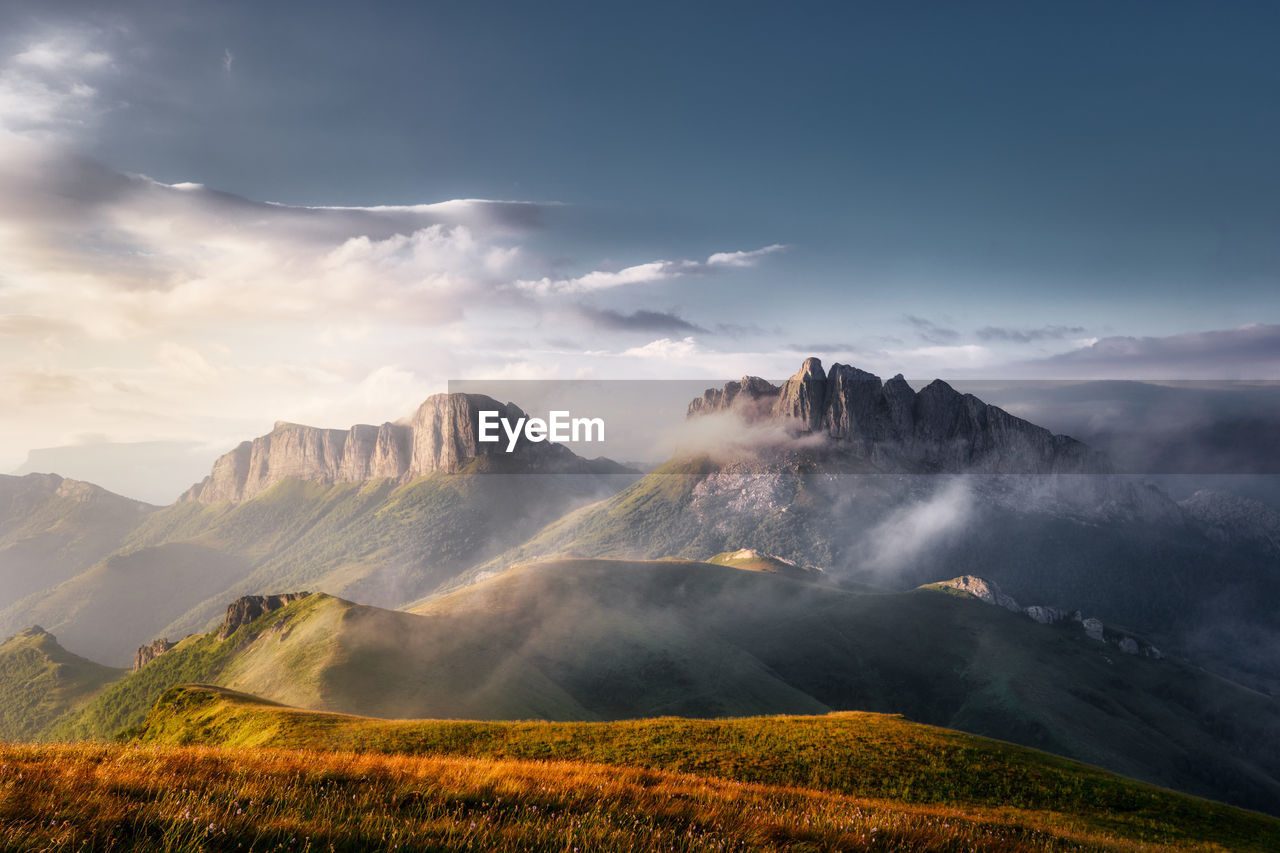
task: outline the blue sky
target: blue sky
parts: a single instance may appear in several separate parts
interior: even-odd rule
[[[907,375],[1275,379],[1280,372],[1280,58],[1280,6],[1260,3],[488,3],[69,3],[14,0],[0,15],[0,392],[15,403],[0,420],[0,469],[34,446],[88,441],[199,440],[215,446],[262,431],[278,418],[340,426],[401,416],[451,378],[786,376],[808,354]]]

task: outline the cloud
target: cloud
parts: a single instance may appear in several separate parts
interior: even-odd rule
[[[597,328],[620,331],[657,331],[707,333],[707,330],[688,321],[671,312],[659,312],[641,309],[628,313],[582,305],[573,309],[576,315]]]
[[[926,318],[914,315],[904,315],[904,320],[915,328],[922,340],[930,343],[942,345],[952,344],[960,338],[960,333],[953,329],[940,326]]]
[[[232,320],[363,323],[437,325],[458,318],[466,306],[502,300],[498,292],[522,261],[521,240],[537,230],[537,204],[470,199],[403,207],[297,207],[253,201],[192,183],[165,184],[142,176],[120,174],[79,156],[12,138],[0,146],[0,282],[20,283],[0,311],[59,319],[99,337],[120,337],[145,332],[190,330]]]
[[[95,47],[93,36],[86,32],[71,29],[45,34],[26,43],[24,47],[0,64],[0,131],[45,140],[60,138],[80,130],[94,121],[103,107],[98,102],[97,78],[112,68],[111,54]]]
[[[715,333],[735,338],[742,337],[752,337],[775,336],[782,333],[782,328],[778,326],[767,329],[756,324],[728,323],[717,323],[713,328]]]
[[[232,70],[235,56],[229,48],[224,50],[222,64],[224,72],[229,74]]]
[[[615,271],[596,270],[575,278],[565,279],[553,279],[546,277],[534,280],[518,280],[514,283],[518,289],[542,295],[561,293],[584,293],[631,285],[653,283],[691,275],[708,275],[725,269],[751,267],[767,256],[787,249],[785,245],[775,244],[754,250],[714,253],[704,261],[684,260],[671,261],[661,260],[631,266]]]
[[[641,346],[628,349],[623,352],[624,356],[649,359],[672,360],[679,360],[686,359],[696,353],[699,349],[695,337],[689,336],[679,340],[675,340],[668,338],[662,338]]]
[[[988,326],[978,329],[975,334],[983,341],[999,341],[1017,343],[1029,343],[1042,341],[1057,340],[1080,336],[1086,332],[1085,327],[1075,326],[1049,325],[1037,328],[1015,328]]]
[[[751,409],[736,409],[700,415],[681,422],[665,430],[659,445],[672,447],[671,453],[686,456],[706,456],[718,462],[740,461],[744,455],[779,447],[792,451],[799,449],[815,449],[826,445],[829,440],[825,433],[796,434],[782,421],[771,418],[755,420]]]
[[[99,69],[109,64],[111,59],[107,53],[89,49],[83,39],[67,34],[61,34],[32,44],[14,56],[13,60],[16,65],[33,67],[48,72],[60,72],[68,70],[82,71]]]
[[[1087,346],[1039,360],[1021,362],[1014,366],[1016,373],[1079,379],[1095,378],[1167,379],[1280,379],[1280,325],[1250,324],[1232,329],[1186,333],[1162,337],[1114,336],[1100,339]]]
[[[930,494],[893,510],[866,534],[865,541],[867,551],[862,567],[878,574],[893,573],[910,565],[960,531],[969,523],[975,511],[974,496],[968,483],[962,477],[948,480]]]

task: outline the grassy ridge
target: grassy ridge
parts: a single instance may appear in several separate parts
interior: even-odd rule
[[[233,681],[243,652],[267,626],[279,623],[284,631],[328,610],[340,609],[341,603],[330,596],[315,594],[274,612],[265,614],[248,625],[242,626],[223,642],[213,632],[186,638],[173,649],[152,661],[140,670],[117,681],[78,711],[59,720],[48,732],[48,738],[57,740],[106,739],[125,728],[138,725],[160,696],[177,682],[211,681],[227,677]],[[282,665],[275,674],[280,680],[296,676],[295,691],[308,688],[307,674]],[[278,656],[272,656],[272,662],[278,662]]]
[[[0,746],[0,849],[59,851],[122,849],[147,851],[230,850],[724,851],[753,850],[1157,850],[1222,849],[1190,840],[1160,842],[1136,827],[1110,828],[1060,814],[1003,808],[912,806],[793,788],[761,786],[660,771],[586,764],[275,750],[61,745],[53,746]],[[1260,832],[1231,840],[1234,849],[1264,849],[1274,838]]]
[[[1049,813],[1056,827],[1087,828],[1089,833],[1171,841],[1217,841],[1241,848],[1267,849],[1280,844],[1280,821],[1137,782],[1083,764],[1027,748],[879,714],[845,713],[814,717],[763,717],[727,720],[654,719],[598,723],[391,721],[296,710],[216,688],[188,686],[171,689],[156,705],[137,738],[150,745],[218,744],[243,748],[281,747],[463,756],[486,759],[571,761],[630,766],[748,783],[804,788],[901,803],[1013,809]]]
[[[109,690],[55,733],[59,738],[111,738],[123,728],[137,726],[165,689],[188,682],[210,683],[294,706],[390,719],[550,720],[581,721],[677,716],[712,718],[777,714],[813,715],[835,710],[894,712],[917,721],[1024,744],[1164,786],[1272,813],[1280,811],[1280,748],[1271,736],[1280,717],[1276,704],[1178,664],[1117,654],[1086,636],[1079,626],[1045,626],[974,599],[929,591],[869,595],[706,563],[564,560],[520,567],[423,606],[418,614],[386,611],[319,595],[275,612],[230,641],[193,637]]]
[[[31,628],[6,640],[0,647],[0,683],[6,687],[0,694],[0,740],[18,740],[35,738],[57,718],[89,701],[108,684],[122,675],[122,671],[109,668],[69,653],[58,644],[54,637],[38,628]]]

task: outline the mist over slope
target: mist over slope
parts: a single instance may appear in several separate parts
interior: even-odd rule
[[[612,498],[557,521],[529,541],[454,582],[494,573],[510,563],[560,555],[588,557],[688,557],[751,548],[824,569],[835,579],[909,588],[945,575],[976,574],[996,581],[1020,601],[1080,609],[1151,636],[1158,642],[1268,691],[1280,691],[1280,605],[1279,548],[1253,528],[1221,522],[1227,507],[1208,497],[1184,506],[1141,477],[1113,473],[1109,461],[1067,436],[1058,436],[935,381],[917,393],[898,376],[886,383],[858,369],[834,364],[829,374],[812,358],[782,387],[751,377],[708,391],[689,405],[689,442],[681,454]]]
[[[0,611],[28,595],[48,589],[86,569],[116,549],[155,507],[114,494],[91,484],[48,474],[30,474],[20,477],[0,475]]]
[[[124,678],[50,730],[55,737],[108,737],[138,723],[166,689],[189,681],[214,684],[300,707],[389,718],[602,720],[667,715],[710,717],[859,710],[901,713],[911,719],[1039,747],[1141,779],[1273,812],[1280,811],[1280,753],[1275,749],[1280,713],[1276,701],[1176,661],[1129,655],[1090,636],[1079,623],[1045,625],[953,590],[854,593],[822,582],[699,562],[572,560],[526,565],[426,604],[413,613],[390,611],[314,594],[218,632],[188,638]]]

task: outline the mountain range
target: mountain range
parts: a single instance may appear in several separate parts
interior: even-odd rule
[[[810,358],[783,384],[750,377],[708,390],[687,407],[688,441],[672,459],[646,474],[547,443],[521,442],[513,451],[477,441],[479,410],[523,416],[518,406],[478,394],[436,395],[403,422],[331,431],[286,423],[228,453],[175,504],[160,509],[49,474],[0,479],[1,634],[15,634],[0,650],[0,682],[62,665],[61,693],[37,685],[21,703],[45,708],[21,735],[106,738],[140,723],[164,690],[181,683],[206,682],[300,707],[384,717],[611,719],[669,714],[707,716],[875,710],[1039,747],[1135,777],[1280,813],[1280,756],[1255,744],[1278,742],[1280,514],[1257,501],[1205,490],[1181,501],[1115,467],[1105,455],[936,381],[922,387]]]

